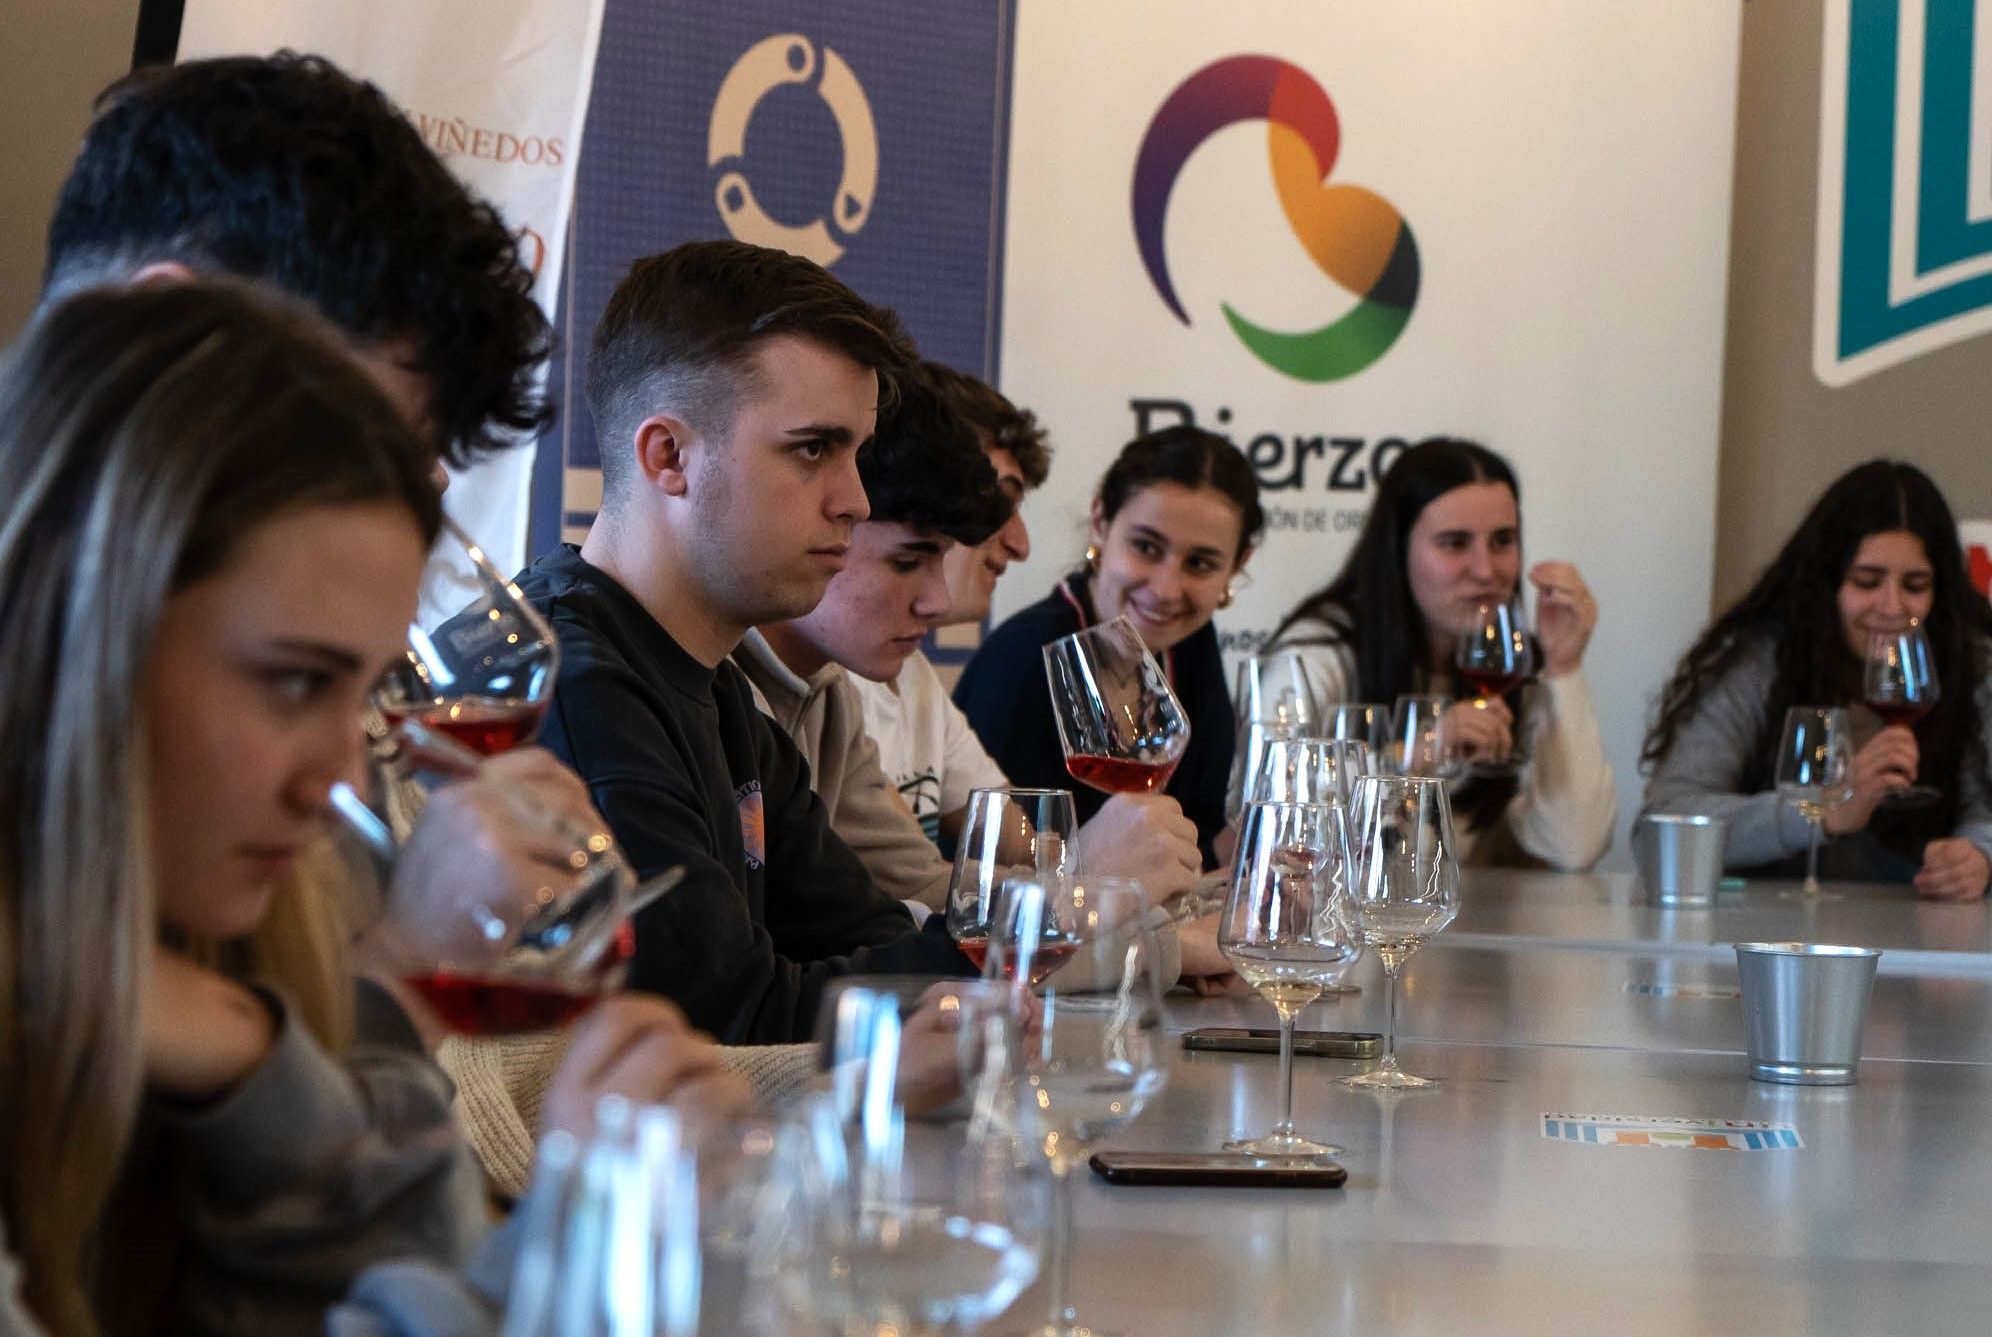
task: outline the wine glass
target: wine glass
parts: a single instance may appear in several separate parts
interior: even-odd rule
[[[1226,821],[1236,821],[1248,800],[1246,794],[1264,765],[1268,747],[1275,740],[1298,739],[1306,736],[1306,726],[1295,721],[1276,719],[1250,721],[1242,725],[1233,761],[1233,772],[1229,779],[1226,807]]]
[[[406,658],[382,677],[373,690],[373,705],[393,726],[413,718],[487,757],[505,751],[531,736],[550,701],[561,655],[554,631],[514,583],[503,576],[474,541],[446,517],[445,529],[465,549],[482,587],[475,600],[431,633],[411,623]]]
[[[1191,726],[1162,669],[1130,620],[1122,616],[1050,642],[1043,649],[1053,708],[1068,771],[1081,782],[1107,793],[1143,793],[1164,790],[1187,748]]]
[[[1238,664],[1234,705],[1237,723],[1242,727],[1253,722],[1280,722],[1311,726],[1318,717],[1317,697],[1310,672],[1302,655],[1295,649],[1269,651],[1248,657]]]
[[[1864,701],[1886,726],[1913,726],[1934,708],[1940,695],[1940,684],[1927,634],[1919,621],[1912,620],[1904,631],[1874,634],[1868,641],[1864,671]],[[1923,806],[1941,797],[1940,791],[1926,784],[1919,783],[1888,791],[1881,801],[1891,806]]]
[[[1003,885],[1014,878],[1055,887],[1070,883],[1076,871],[1076,817],[1072,793],[1061,789],[973,789],[968,800],[948,892],[946,925],[957,946],[980,969],[985,968],[991,929]]]
[[[1358,742],[1311,737],[1284,737],[1271,740],[1264,747],[1261,760],[1245,786],[1244,800],[1247,804],[1260,802],[1326,804],[1347,809],[1356,779],[1373,771],[1373,760],[1366,745]]]
[[[506,1337],[572,1337],[576,1334],[641,1333],[648,1337],[693,1337],[699,1330],[701,1295],[698,1168],[691,1138],[675,1113],[667,1107],[636,1108],[621,1096],[603,1098],[596,1111],[596,1131],[585,1144],[567,1131],[550,1132],[540,1145],[533,1183],[519,1210],[519,1246],[503,1324]]]
[[[1172,1045],[1165,1029],[1159,959],[1148,925],[1146,897],[1137,882],[1083,876],[1062,892],[1030,883],[1012,883],[1003,920],[1023,927],[1055,920],[1075,936],[1077,947],[1071,961],[1044,983],[1037,1001],[1038,1016],[1021,1043],[1018,1079],[1052,1178],[1054,1197],[1050,1251],[1050,1308],[1042,1337],[1073,1337],[1085,1331],[1068,1299],[1072,1241],[1072,1181],[1095,1141],[1128,1125],[1166,1085]],[[991,954],[1006,950],[1000,936]]]
[[[1390,749],[1397,774],[1408,777],[1455,778],[1465,769],[1453,750],[1446,715],[1454,703],[1446,697],[1433,694],[1405,694],[1398,697],[1393,717],[1393,733]]]
[[[1458,913],[1460,889],[1455,839],[1445,784],[1434,777],[1369,777],[1357,781],[1350,821],[1352,848],[1349,881],[1351,916],[1365,943],[1375,948],[1386,973],[1385,1049],[1377,1069],[1344,1079],[1349,1086],[1371,1089],[1414,1089],[1433,1085],[1435,1080],[1402,1072],[1394,1051],[1396,985],[1406,959],[1429,938],[1444,929]]]
[[[1778,793],[1795,807],[1808,824],[1807,872],[1802,887],[1803,895],[1817,897],[1820,893],[1817,866],[1818,846],[1826,809],[1844,785],[1851,749],[1843,710],[1795,705],[1786,711],[1774,775]]]
[[[1456,672],[1482,702],[1501,698],[1533,678],[1536,670],[1534,646],[1527,632],[1524,605],[1519,597],[1479,606],[1473,624],[1460,635],[1453,660]],[[1473,759],[1470,767],[1477,773],[1489,775],[1513,775],[1525,760],[1520,736],[1516,736],[1506,757]]]
[[[829,1086],[801,1103],[788,1131],[786,1181],[793,1186],[785,1220],[763,1250],[776,1261],[782,1291],[793,1309],[845,1331],[935,1333],[972,1327],[1004,1311],[1038,1273],[1047,1219],[1047,1168],[1025,1131],[1030,1125],[1016,1078],[1022,1017],[1013,987],[984,981],[856,978],[836,981],[825,996],[819,1027]],[[965,1129],[933,1121],[937,1095],[966,1094],[974,1114]]]
[[[1389,754],[1393,733],[1393,712],[1391,707],[1379,704],[1345,703],[1329,707],[1324,713],[1318,732],[1321,736],[1364,743],[1379,762]]]
[[[1267,1135],[1225,1143],[1225,1150],[1282,1158],[1333,1155],[1342,1148],[1298,1136],[1292,1122],[1292,1053],[1294,1025],[1300,1012],[1336,983],[1361,954],[1362,942],[1350,920],[1344,881],[1347,855],[1343,809],[1323,803],[1256,802],[1248,806],[1242,826],[1236,874],[1218,929],[1219,946],[1243,979],[1276,1008],[1280,1021],[1280,1084],[1283,1095],[1281,1119]]]

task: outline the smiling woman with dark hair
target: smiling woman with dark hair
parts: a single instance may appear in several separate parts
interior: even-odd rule
[[[1644,810],[1715,813],[1728,819],[1726,866],[1775,875],[1797,875],[1808,840],[1807,826],[1774,790],[1774,752],[1788,707],[1848,705],[1855,749],[1845,795],[1827,809],[1819,868],[1824,876],[1914,883],[1919,893],[1937,899],[1982,898],[1992,877],[1992,788],[1986,731],[1992,712],[1986,673],[1992,642],[1992,612],[1968,581],[1953,513],[1931,479],[1911,465],[1878,459],[1854,468],[1828,488],[1751,590],[1711,625],[1687,652],[1665,690],[1643,754],[1651,769]],[[1924,624],[1942,693],[1934,709],[1914,726],[1884,726],[1860,703],[1866,638],[1905,629],[1914,620]],[[1886,795],[1919,779],[1941,791],[1936,803],[1920,808],[1890,808]]]

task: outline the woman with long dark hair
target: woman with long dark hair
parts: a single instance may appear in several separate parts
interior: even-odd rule
[[[1477,443],[1436,437],[1405,451],[1385,473],[1364,527],[1337,577],[1298,606],[1276,630],[1271,643],[1300,651],[1327,700],[1390,704],[1407,692],[1460,697],[1446,714],[1444,734],[1461,753],[1500,758],[1523,736],[1529,759],[1516,775],[1469,777],[1452,795],[1464,856],[1476,864],[1588,867],[1608,848],[1616,811],[1615,790],[1581,663],[1596,621],[1596,604],[1574,565],[1541,561],[1526,573],[1537,591],[1536,637],[1540,651],[1540,680],[1495,699],[1482,700],[1454,679],[1453,660],[1459,637],[1474,627],[1480,608],[1514,598],[1522,575],[1518,484],[1506,460]]]
[[[1845,789],[1829,806],[1822,823],[1831,840],[1819,854],[1822,876],[1913,883],[1920,894],[1941,900],[1983,897],[1992,871],[1992,776],[1988,775],[1986,671],[1992,638],[1992,610],[1968,582],[1953,514],[1931,479],[1909,464],[1877,459],[1854,468],[1829,487],[1754,586],[1704,632],[1685,655],[1665,690],[1642,754],[1650,770],[1643,810],[1712,813],[1727,819],[1726,867],[1772,875],[1798,875],[1808,843],[1807,825],[1775,791],[1774,756],[1786,710],[1793,706],[1847,706],[1854,750]],[[1903,631],[1920,621],[1932,647],[1941,693],[1935,708],[1914,726],[1884,726],[1862,703],[1864,651],[1871,635]],[[1920,780],[1941,791],[1936,802],[1920,808],[1890,807],[1887,795]]]
[[[1194,427],[1173,426],[1130,441],[1103,477],[1092,506],[1086,565],[1066,578],[1045,598],[994,629],[965,670],[954,695],[987,751],[1015,785],[1073,788],[1064,764],[1041,653],[1043,645],[1100,621],[1125,614],[1164,667],[1191,725],[1190,743],[1166,790],[1194,825],[1206,867],[1216,863],[1213,843],[1225,824],[1224,805],[1235,740],[1231,703],[1212,615],[1230,602],[1232,584],[1265,527],[1256,478],[1244,456],[1226,439]],[[1074,794],[1080,821],[1089,820],[1107,800],[1081,785]]]

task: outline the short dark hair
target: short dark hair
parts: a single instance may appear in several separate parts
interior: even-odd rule
[[[976,377],[932,360],[921,364],[943,400],[986,438],[984,445],[1008,451],[1014,457],[1029,489],[1041,486],[1048,477],[1052,454],[1047,433],[1031,410],[1020,408],[996,389]]]
[[[106,89],[50,220],[44,290],[49,300],[163,260],[260,279],[308,303],[358,344],[412,336],[434,391],[431,408],[443,455],[458,465],[512,443],[511,434],[538,432],[553,417],[538,378],[553,341],[513,235],[491,206],[472,195],[446,168],[382,91],[317,57],[281,52],[271,57],[231,57],[142,70]]]
[[[973,427],[947,405],[926,376],[916,368],[899,381],[897,403],[881,419],[873,440],[858,456],[858,469],[870,507],[869,520],[903,524],[944,535],[968,546],[980,544],[1004,525],[1014,512],[1013,503],[1004,491]]]
[[[666,404],[699,430],[724,435],[744,393],[750,390],[751,355],[763,341],[786,334],[819,342],[879,374],[881,414],[888,408],[896,383],[918,359],[895,313],[869,303],[815,262],[779,250],[726,240],[691,242],[636,262],[611,295],[594,333],[586,369],[586,389],[600,442],[605,497],[622,488],[630,465],[622,446],[642,420]]]
[[[1234,561],[1240,560],[1264,533],[1265,516],[1259,497],[1259,483],[1246,457],[1228,439],[1203,429],[1179,424],[1136,438],[1124,447],[1100,483],[1096,497],[1103,519],[1110,523],[1129,499],[1152,485],[1171,482],[1191,489],[1210,487],[1229,499],[1240,512],[1240,534]]]

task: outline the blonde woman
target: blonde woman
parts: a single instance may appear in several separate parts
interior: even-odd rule
[[[464,1260],[487,1223],[478,1174],[449,1121],[450,1086],[419,1047],[355,1042],[342,896],[319,857],[327,787],[360,765],[357,716],[369,683],[398,652],[439,508],[427,457],[380,393],[313,322],[235,289],[191,285],[83,293],[42,316],[0,367],[0,1046],[0,1334],[322,1332],[327,1308],[367,1266],[401,1257],[450,1268]],[[714,1071],[709,1053],[662,1004],[617,1001],[583,1027],[559,1081],[563,1107],[585,1107],[587,1092],[622,1088],[640,1096]]]

